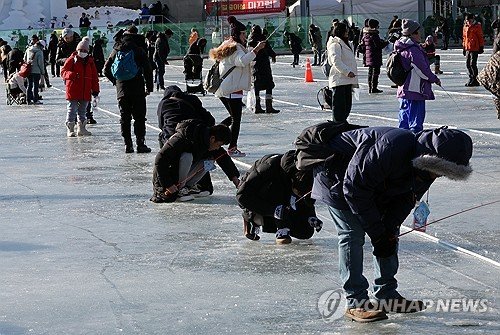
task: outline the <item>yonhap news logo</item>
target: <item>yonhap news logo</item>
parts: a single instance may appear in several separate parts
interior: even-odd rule
[[[340,319],[344,315],[346,307],[346,300],[345,295],[343,289],[338,289],[334,290],[328,290],[322,293],[319,298],[317,304],[317,308],[323,320],[328,323]]]

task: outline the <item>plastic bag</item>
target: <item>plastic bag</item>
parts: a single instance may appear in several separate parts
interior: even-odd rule
[[[252,89],[248,91],[247,96],[246,103],[247,109],[248,109],[252,112],[254,112],[256,103],[255,93],[252,86]]]
[[[356,101],[359,101],[360,99],[360,90],[361,92],[360,88],[353,88],[353,96]]]
[[[430,210],[427,203],[424,201],[420,201],[422,202],[417,202],[417,205],[413,213],[413,221],[412,228],[418,231],[424,232],[426,231],[426,227],[429,214],[430,214]]]
[[[96,108],[98,106],[100,99],[100,97],[98,96],[93,96],[91,102],[91,104],[92,108]]]

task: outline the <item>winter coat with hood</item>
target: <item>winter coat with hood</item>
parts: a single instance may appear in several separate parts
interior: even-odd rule
[[[136,34],[124,33],[122,37],[115,44],[111,53],[104,66],[104,74],[116,87],[118,100],[125,95],[132,96],[145,96],[145,84],[147,90],[152,93],[153,89],[153,72],[145,50],[136,43],[137,39]],[[135,62],[139,69],[137,75],[132,79],[124,81],[115,79],[111,72],[111,67],[119,50],[120,51],[127,52],[133,49]]]
[[[160,142],[165,143],[175,132],[176,127],[180,122],[192,119],[196,119],[209,126],[215,125],[215,120],[211,113],[204,108],[201,101],[196,95],[185,93],[176,85],[173,85],[166,88],[164,95],[158,106],[157,114],[158,118],[158,127],[162,130],[159,135]]]
[[[462,43],[463,47],[466,51],[473,51],[477,52],[482,48],[484,48],[484,43],[483,32],[481,24],[475,21],[471,25],[466,19],[463,29],[462,37],[463,39]]]
[[[311,198],[323,201],[328,205],[341,210],[350,210],[364,221],[364,229],[371,238],[377,240],[386,230],[395,231],[402,223],[415,205],[415,201],[421,198],[433,182],[429,172],[456,180],[465,180],[472,171],[468,161],[472,155],[472,141],[469,136],[458,130],[441,128],[423,131],[415,134],[408,130],[389,127],[371,127],[345,132],[336,136],[329,142],[329,146],[338,153],[338,158],[330,160],[329,166],[318,166],[314,168],[315,179]]]
[[[250,52],[241,44],[230,38],[222,43],[219,47],[210,50],[210,56],[212,59],[220,61],[219,68],[220,75],[222,76],[231,68],[235,66],[234,70],[224,79],[219,88],[214,94],[218,97],[228,97],[231,93],[243,90],[248,91],[251,87],[251,68],[250,63],[255,59],[256,55],[254,52]]]
[[[256,161],[245,175],[243,176],[238,189],[236,197],[240,206],[263,216],[273,216],[275,209],[278,205],[289,205],[291,196],[293,195],[292,186],[300,188],[303,193],[309,192],[312,186],[312,171],[301,172],[308,175],[303,179],[303,185],[298,186],[292,184],[292,180],[298,172],[295,167],[294,156],[294,151],[290,151],[284,154],[273,154],[267,155]],[[316,216],[314,207],[314,203],[309,196],[301,200],[301,205],[307,206],[307,217],[312,216]]]
[[[276,59],[276,54],[268,42],[265,47],[257,53],[252,68],[252,78],[254,87],[259,91],[269,89],[273,89],[275,86],[272,73],[270,59]],[[249,38],[248,45],[252,51],[257,45],[260,41],[265,41],[266,37],[262,34],[252,33]]]
[[[380,38],[378,29],[365,27],[363,30],[364,34],[361,42],[364,46],[365,54],[364,63],[365,61],[365,66],[378,67],[382,67],[382,50],[390,43],[387,41],[385,41]]]
[[[344,85],[354,85],[356,88],[358,85],[357,66],[352,44],[347,45],[343,40],[338,37],[330,37],[327,44],[328,61],[331,66],[331,69],[329,75],[329,87],[331,88]],[[355,74],[355,78],[348,78],[349,71]]]
[[[163,192],[165,189],[178,183],[178,179],[179,161],[182,153],[192,153],[194,162],[207,159],[214,159],[224,172],[229,180],[240,176],[239,172],[234,163],[222,146],[219,150],[209,151],[209,127],[197,120],[188,120],[178,124],[176,128],[176,133],[171,136],[156,156],[154,164],[153,177],[153,185],[156,192]]]
[[[81,38],[79,34],[75,32],[73,32],[73,40],[69,43],[65,41],[62,37],[59,40],[58,47],[57,45],[56,59],[56,63],[62,66],[65,64],[66,60],[76,49],[78,44],[81,40]]]
[[[78,100],[91,101],[91,94],[99,94],[100,89],[99,86],[99,81],[96,67],[92,56],[88,56],[84,58],[78,57],[76,50],[70,57],[69,56],[61,70],[61,78],[65,81],[66,91],[66,100]]]
[[[431,70],[429,61],[426,53],[419,43],[415,42],[409,36],[403,36],[394,44],[394,49],[401,54],[404,68],[411,69],[403,86],[399,86],[397,92],[397,97],[412,100],[435,100],[434,94],[431,88],[431,83],[437,83],[439,79]]]
[[[24,61],[27,63],[31,63],[31,74],[39,74],[43,75],[45,72],[45,62],[42,48],[39,44],[38,42],[27,49],[24,56]]]

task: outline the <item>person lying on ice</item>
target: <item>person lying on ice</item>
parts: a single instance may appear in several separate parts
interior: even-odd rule
[[[153,173],[153,186],[154,194],[150,201],[157,202],[189,201],[197,197],[210,195],[208,191],[202,192],[195,186],[207,171],[215,169],[214,162],[215,160],[236,187],[239,183],[239,172],[235,165],[222,146],[229,143],[231,138],[230,129],[224,125],[208,126],[198,120],[188,120],[178,124],[174,135],[170,137],[156,156]]]
[[[308,239],[312,237],[315,228],[318,233],[322,227],[322,221],[316,217],[314,202],[309,195],[312,185],[312,171],[298,171],[295,166],[295,151],[289,151],[283,155],[277,154],[267,155],[255,162],[247,173],[243,176],[236,195],[237,201],[243,210],[244,232],[245,236],[252,240],[260,240],[258,233],[262,225],[263,232],[276,233],[276,244],[291,244],[291,236],[300,239]]]
[[[339,153],[338,159],[331,159],[329,164],[316,166],[313,171],[314,175],[312,198],[326,203],[338,233],[338,244],[340,275],[342,286],[346,293],[347,303],[346,317],[359,322],[366,322],[387,319],[386,312],[406,313],[419,311],[425,308],[423,302],[418,300],[413,301],[403,298],[397,290],[398,284],[395,276],[398,270],[398,240],[399,228],[415,205],[415,201],[420,199],[438,177],[443,176],[453,180],[466,180],[472,172],[469,162],[473,150],[471,137],[461,131],[444,127],[432,130],[424,130],[415,134],[408,130],[388,127],[374,127],[347,131],[332,138],[328,144],[334,151]],[[374,304],[370,302],[368,295],[368,281],[363,275],[363,247],[366,234],[370,237],[373,248],[375,275],[373,290]]]

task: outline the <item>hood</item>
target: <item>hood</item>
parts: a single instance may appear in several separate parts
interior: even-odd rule
[[[288,180],[291,180],[292,187],[298,191],[300,196],[302,196],[311,191],[313,184],[313,180],[312,169],[305,171],[299,171],[296,167],[296,150],[290,150],[283,155],[280,162],[281,169],[283,170]]]
[[[402,36],[401,38],[397,40],[394,44],[394,49],[399,52],[400,52],[408,48],[413,46],[417,46],[418,44],[409,37],[407,36]]]
[[[211,59],[217,60],[221,60],[234,54],[237,50],[238,43],[232,40],[233,39],[228,39],[223,42],[219,47],[211,49],[209,53]]]
[[[417,157],[412,160],[414,168],[436,174],[440,176],[444,176],[452,180],[465,180],[471,175],[472,171],[469,161],[472,155],[473,147],[471,138],[462,131],[455,129],[448,129],[447,126],[432,130],[425,130],[416,134],[418,144]]]
[[[166,100],[172,97],[176,98],[181,99],[191,106],[196,110],[194,111],[201,111],[201,110],[205,111],[205,108],[203,106],[201,101],[196,95],[187,93],[182,91],[179,87],[175,85],[170,85],[172,86],[169,86],[165,89],[164,96],[162,100]]]

